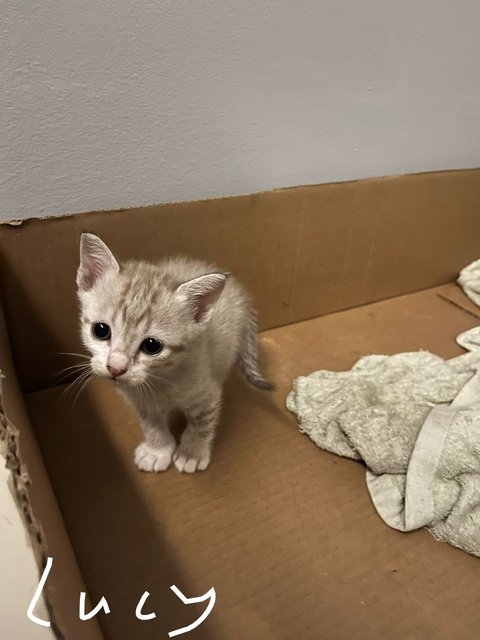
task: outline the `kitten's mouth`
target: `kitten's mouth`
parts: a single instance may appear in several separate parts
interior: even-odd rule
[[[128,381],[122,376],[112,376],[109,372],[105,372],[101,371],[103,372],[96,372],[96,376],[107,380],[116,384],[122,384],[127,385]]]
[[[123,377],[118,377],[108,376],[107,379],[108,379],[116,385],[122,386],[126,387],[131,386],[132,383],[127,379],[126,379],[122,376]]]

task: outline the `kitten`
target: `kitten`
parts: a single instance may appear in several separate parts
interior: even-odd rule
[[[77,272],[78,297],[81,309],[81,333],[83,343],[91,354],[90,366],[93,374],[111,379],[138,412],[145,440],[135,450],[135,463],[142,471],[165,471],[173,461],[178,471],[189,473],[206,469],[210,462],[213,439],[220,414],[223,382],[235,361],[247,382],[257,389],[270,390],[275,387],[261,376],[257,362],[258,352],[256,314],[244,289],[234,277],[200,261],[182,257],[168,258],[156,265],[134,260],[119,264],[108,247],[95,235],[83,233],[80,246],[80,265]],[[168,415],[175,409],[181,409],[187,417],[187,425],[178,448],[168,426]]]

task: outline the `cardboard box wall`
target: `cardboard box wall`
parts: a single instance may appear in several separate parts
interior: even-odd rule
[[[68,638],[158,638],[198,617],[168,590],[174,583],[189,597],[215,587],[219,598],[211,617],[190,636],[214,639],[272,638],[473,637],[480,628],[480,614],[476,612],[477,559],[435,542],[425,531],[406,536],[385,528],[369,503],[361,466],[323,453],[298,432],[294,419],[283,407],[293,377],[319,368],[348,369],[361,354],[427,348],[447,358],[461,352],[454,342],[455,334],[478,323],[477,312],[450,284],[461,267],[480,256],[480,170],[424,174],[282,190],[248,196],[40,220],[0,228],[0,280],[9,344],[3,331],[0,366],[6,374],[1,394],[9,433],[19,430],[18,441],[11,440],[11,463],[18,478],[28,475],[30,484],[22,490],[41,564],[47,553],[54,557],[56,569],[48,583],[48,598],[58,629]],[[59,352],[79,352],[74,282],[81,230],[102,236],[119,258],[139,257],[153,260],[170,253],[183,253],[215,262],[238,275],[255,296],[262,324],[265,367],[280,386],[275,396],[267,397],[248,391],[234,375],[230,380],[213,464],[205,474],[187,478],[172,470],[163,475],[142,474],[133,467],[132,452],[140,437],[135,417],[104,382],[92,383],[73,406],[60,387],[51,388],[57,372],[74,361]],[[107,595],[112,611],[88,623],[78,621],[78,593],[85,583],[94,602]],[[137,600],[148,589],[157,619],[142,623],[133,616]]]

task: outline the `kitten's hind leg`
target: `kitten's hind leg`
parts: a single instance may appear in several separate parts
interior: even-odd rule
[[[205,470],[209,465],[211,458],[211,452],[217,424],[219,419],[221,406],[221,394],[218,392],[218,396],[212,397],[200,405],[196,405],[186,409],[188,424],[182,436],[180,444],[174,455],[174,463],[179,472],[192,473]]]
[[[160,415],[158,416],[142,416],[141,421],[141,425],[145,440],[136,448],[134,458],[136,464],[138,468],[144,471],[157,472],[165,471],[171,464],[176,445],[175,440],[168,427],[167,415]]]

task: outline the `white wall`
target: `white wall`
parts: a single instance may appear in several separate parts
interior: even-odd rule
[[[0,218],[16,218],[253,192],[274,187],[427,170],[480,165],[480,6],[479,0],[161,0],[3,0],[1,12],[1,40],[6,62],[1,64],[0,149]]]

